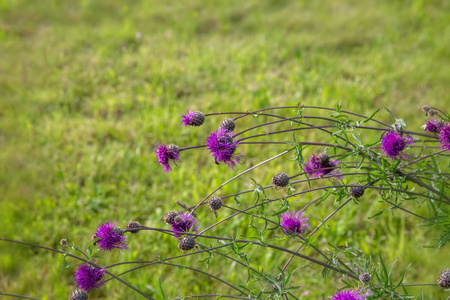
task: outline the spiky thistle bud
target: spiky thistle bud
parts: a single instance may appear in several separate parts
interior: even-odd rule
[[[233,119],[227,118],[228,119],[224,119],[221,123],[219,127],[231,132],[234,131],[235,127],[235,123]]]
[[[450,288],[450,269],[446,269],[440,273],[437,281],[440,287],[446,289]]]
[[[182,251],[188,251],[194,248],[195,246],[195,240],[193,237],[189,236],[183,236],[183,237],[179,239],[179,241],[178,248]]]
[[[139,232],[139,229],[136,230],[135,228],[139,228],[141,227],[140,223],[136,221],[131,221],[133,222],[129,222],[126,226],[125,229],[129,231],[130,233],[134,234]]]
[[[275,188],[279,188],[287,186],[289,183],[289,178],[287,174],[282,172],[273,177],[272,179],[272,183],[274,187]]]
[[[68,299],[71,300],[88,300],[88,293],[86,291],[79,289],[77,289],[72,292]]]
[[[359,278],[360,282],[362,283],[366,283],[370,282],[371,278],[371,275],[368,273],[364,273],[360,275]]]
[[[208,205],[211,210],[215,211],[219,210],[222,206],[222,199],[220,197],[214,196],[208,200]]]
[[[349,191],[350,196],[357,199],[364,195],[365,188],[363,186],[359,185],[355,185],[350,188],[350,193]]]
[[[422,107],[422,111],[426,113],[429,112],[430,108],[430,106],[429,105],[425,105]]]
[[[431,110],[428,112],[427,113],[428,116],[433,116],[438,115],[438,112],[434,110]]]
[[[67,247],[68,245],[67,239],[64,238],[60,240],[60,245],[64,247]]]
[[[178,213],[174,211],[170,211],[166,213],[163,219],[166,224],[170,225],[174,222],[174,218],[178,216]]]

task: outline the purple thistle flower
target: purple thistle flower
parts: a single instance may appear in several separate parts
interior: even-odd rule
[[[385,154],[392,159],[407,157],[402,151],[404,150],[407,145],[413,143],[412,138],[409,136],[403,137],[398,133],[394,131],[388,131],[382,138],[381,143],[381,147]]]
[[[439,132],[439,142],[442,144],[441,149],[443,150],[447,150],[448,153],[450,150],[450,123],[449,123],[444,126],[443,126]]]
[[[126,241],[126,237],[123,235],[123,231],[115,225],[118,223],[112,223],[108,221],[100,225],[95,234],[96,238],[100,238],[96,242],[101,249],[110,251],[114,249],[124,250],[128,248]]]
[[[177,237],[181,237],[183,232],[197,232],[199,228],[197,225],[198,221],[194,219],[194,217],[188,213],[183,213],[175,217],[172,223],[172,227],[171,230],[176,232],[172,233]]]
[[[206,142],[208,150],[211,152],[214,159],[216,163],[222,162],[226,163],[229,167],[233,168],[236,164],[241,162],[242,155],[235,155],[235,151],[238,143],[233,140],[232,133],[223,128],[219,128],[219,130],[211,133],[208,137]]]
[[[332,300],[363,300],[367,298],[365,297],[372,295],[371,291],[367,289],[361,287],[355,290],[345,290],[336,292],[331,299]]]
[[[318,177],[328,175],[335,175],[340,173],[338,171],[334,170],[336,166],[340,161],[338,160],[330,160],[328,156],[324,153],[319,154],[314,154],[310,157],[308,162],[304,165],[304,170],[314,177]]]
[[[345,291],[340,291],[334,294],[331,300],[364,300],[364,297],[360,296],[357,290],[343,290]]]
[[[282,214],[281,213],[282,220],[280,224],[283,228],[284,232],[288,235],[300,234],[303,235],[305,234],[309,226],[307,222],[309,218],[306,217],[302,218],[302,213],[299,211],[292,211],[290,212],[286,212]]]
[[[173,161],[173,162],[176,166],[178,161],[179,163],[179,153],[180,151],[177,145],[171,144],[168,147],[164,144],[160,144],[155,152],[159,163],[163,166],[163,172],[167,172],[172,170],[169,161]]]
[[[427,120],[425,124],[422,127],[422,129],[428,132],[433,132],[438,133],[440,130],[444,125],[444,123],[437,119],[429,119],[431,120]]]
[[[94,288],[99,288],[103,285],[105,269],[99,269],[87,263],[79,265],[74,275],[78,287],[86,291],[88,291]]]

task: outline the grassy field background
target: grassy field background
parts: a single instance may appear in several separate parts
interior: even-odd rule
[[[190,151],[183,154],[181,166],[168,174],[163,173],[153,154],[156,143],[163,142],[185,146],[201,144],[223,118],[211,116],[203,127],[193,129],[180,127],[180,114],[190,109],[209,112],[254,110],[270,106],[303,104],[334,107],[341,101],[345,109],[365,114],[385,106],[407,122],[409,130],[418,130],[425,119],[420,109],[424,103],[446,109],[450,103],[449,88],[450,1],[88,1],[37,1],[3,0],[0,4],[0,236],[57,248],[62,237],[84,248],[100,223],[107,220],[118,221],[122,226],[133,219],[147,226],[165,227],[161,220],[165,212],[176,208],[176,199],[194,205],[215,187],[238,172],[280,152],[280,147],[243,146],[244,163],[233,171],[223,165],[215,166],[206,151]],[[412,262],[406,282],[434,283],[448,257],[448,247],[440,250],[425,248],[439,235],[431,229],[420,229],[417,221],[397,212],[368,220],[369,216],[385,206],[373,196],[343,212],[321,235],[321,245],[350,243],[373,255],[380,251],[390,264],[399,256],[398,272]],[[73,278],[76,261],[66,270],[59,256],[41,250],[0,242],[0,291],[43,299],[64,299],[75,286]],[[159,298],[158,281],[162,281],[165,293],[171,298],[198,293],[228,292],[228,288],[199,274],[167,266],[152,266],[123,276],[126,280],[154,297]],[[178,255],[177,245],[171,237],[151,232],[144,232],[130,238],[130,251],[105,255],[104,264],[134,260],[149,260]],[[304,287],[294,293],[300,296],[307,290],[309,299],[321,299],[342,286],[339,275],[332,275],[324,284],[318,267],[309,267],[296,273],[295,283]],[[298,173],[298,166],[286,160],[278,160],[226,187],[222,195],[249,188],[252,178],[267,185],[275,172]],[[254,247],[247,250],[254,266],[273,274],[288,257]],[[91,299],[140,299],[131,290],[115,282],[111,282],[91,293]],[[245,281],[247,272],[217,259],[208,271],[233,282]],[[237,229],[252,234],[237,218],[213,234],[231,236]],[[338,204],[331,203],[315,208],[311,223],[316,225]],[[434,287],[424,287],[428,299],[444,299],[447,295]],[[215,218],[206,208],[198,211],[202,226],[214,222]],[[313,199],[313,195],[293,200],[290,206],[296,209]],[[177,262],[204,268],[198,257],[193,256]],[[238,123],[243,128],[255,121],[249,119]],[[388,114],[382,113],[380,118],[392,124]],[[307,264],[303,261],[295,261],[292,268]],[[280,244],[288,246],[293,240],[282,240]],[[128,268],[117,267],[113,271],[118,273]],[[282,191],[271,191],[271,195],[280,195]],[[253,201],[250,195],[240,201]]]

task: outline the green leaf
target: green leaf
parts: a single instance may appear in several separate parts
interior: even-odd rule
[[[163,290],[161,277],[159,277],[158,286],[162,299],[166,300],[168,299],[165,295]]]
[[[63,264],[65,268],[69,268],[70,266],[66,260],[66,258],[67,254],[65,253],[64,252],[62,259]]]

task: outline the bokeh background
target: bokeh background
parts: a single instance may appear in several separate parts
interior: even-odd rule
[[[280,152],[280,147],[243,147],[244,163],[233,171],[222,165],[216,167],[205,150],[187,152],[180,167],[166,175],[153,156],[156,143],[163,142],[185,146],[202,144],[210,131],[217,127],[222,117],[210,117],[202,128],[181,128],[180,115],[190,109],[212,112],[254,110],[270,106],[303,104],[335,107],[340,101],[345,109],[369,115],[377,108],[387,107],[407,123],[409,129],[418,131],[425,118],[420,109],[424,103],[446,109],[450,103],[449,90],[450,1],[284,1],[105,1],[47,1],[1,0],[0,6],[0,236],[61,249],[58,242],[64,237],[77,246],[85,247],[99,224],[107,220],[118,221],[122,226],[134,219],[148,226],[165,227],[161,219],[166,211],[176,209],[176,199],[193,205],[219,184],[245,168]],[[440,235],[431,228],[421,228],[416,220],[397,212],[390,212],[374,219],[367,218],[386,206],[373,195],[366,202],[346,210],[320,236],[321,245],[354,245],[375,256],[380,252],[389,264],[399,257],[398,273],[412,262],[405,282],[433,283],[448,260],[448,249],[426,248]],[[32,248],[0,242],[0,291],[43,299],[64,299],[75,288],[73,274],[78,262],[69,260],[70,268],[65,268],[59,255]],[[197,273],[166,266],[153,266],[124,276],[126,280],[156,298],[160,297],[159,280],[169,298],[198,293],[228,292],[228,288]],[[106,264],[120,261],[149,260],[180,254],[172,237],[150,232],[143,232],[130,238],[130,249],[123,253],[106,254],[102,261]],[[333,294],[342,284],[338,275],[332,275],[324,282],[317,267],[311,266],[297,272],[292,280],[303,288],[295,292],[300,298],[319,299]],[[279,160],[225,188],[223,195],[248,188],[252,178],[267,185],[275,172],[299,173],[298,165],[287,160]],[[253,266],[272,274],[289,257],[255,247],[247,250]],[[239,283],[247,281],[247,271],[216,258],[208,270],[213,274]],[[115,281],[91,293],[91,299],[139,299],[138,295]],[[230,237],[238,228],[240,233],[252,235],[242,217],[212,233]],[[338,204],[318,206],[309,217],[314,226]],[[444,299],[447,295],[434,287],[424,287],[425,299]],[[202,226],[215,222],[215,217],[206,208],[198,212]],[[313,195],[291,201],[291,207],[299,210]],[[207,268],[194,256],[177,262]],[[394,121],[384,111],[379,117],[390,123]],[[249,119],[237,125],[243,127],[256,121]],[[307,265],[299,259],[291,268]],[[243,203],[255,201],[249,196],[240,199]],[[292,240],[283,240],[282,245],[291,247]],[[116,267],[113,272],[125,271],[127,267]],[[271,191],[272,195],[280,195],[281,191]]]

